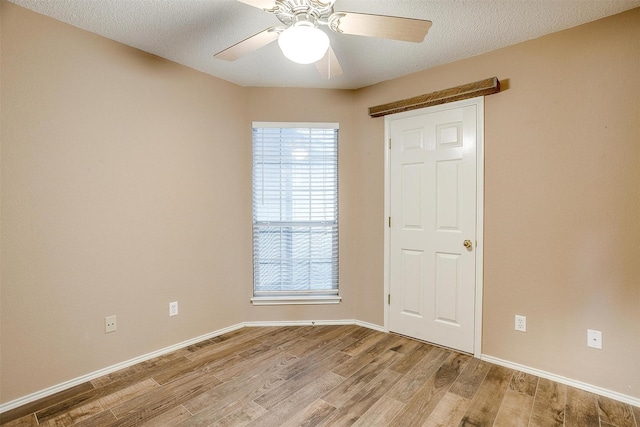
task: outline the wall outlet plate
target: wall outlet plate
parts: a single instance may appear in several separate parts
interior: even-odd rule
[[[526,332],[526,316],[519,315],[515,315],[515,330],[517,331]]]
[[[105,317],[105,333],[109,333],[114,332],[117,330],[117,320],[116,315],[111,315],[113,316],[109,316]]]
[[[170,316],[174,316],[178,314],[178,302],[176,301],[174,302],[169,303],[169,314]]]
[[[590,347],[598,349],[602,349],[602,332],[600,331],[588,329],[587,332],[587,346]]]

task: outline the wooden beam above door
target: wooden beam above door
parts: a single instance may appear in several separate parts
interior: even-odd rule
[[[475,97],[488,95],[500,92],[500,82],[497,77],[493,77],[479,81],[418,96],[403,100],[376,106],[369,108],[369,115],[374,118],[396,113],[442,104]]]

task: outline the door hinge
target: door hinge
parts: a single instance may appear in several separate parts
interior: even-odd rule
[[[388,305],[390,305],[390,292],[388,295]]]
[[[391,140],[392,142],[391,138],[389,138],[388,143],[388,149],[391,150],[392,143]]]
[[[391,227],[391,217],[388,217],[388,227]]]

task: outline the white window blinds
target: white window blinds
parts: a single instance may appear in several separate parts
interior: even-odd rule
[[[338,124],[268,123],[253,123],[253,233],[254,285],[254,297],[338,295]]]

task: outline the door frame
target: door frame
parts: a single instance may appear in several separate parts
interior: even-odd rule
[[[390,214],[390,193],[391,189],[390,176],[390,123],[394,120],[473,105],[476,106],[476,215],[475,271],[475,291],[474,348],[473,353],[475,357],[482,357],[482,306],[483,284],[483,244],[484,180],[484,96],[473,98],[405,112],[397,113],[385,116],[384,147],[384,230],[384,329],[389,332],[389,311],[388,296],[390,292],[390,229],[388,221]]]

